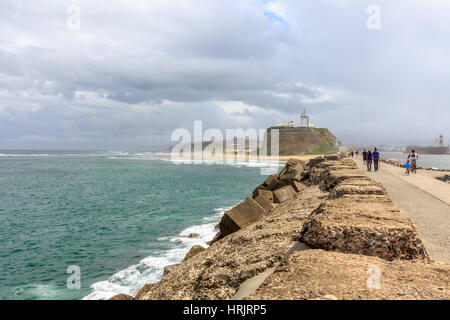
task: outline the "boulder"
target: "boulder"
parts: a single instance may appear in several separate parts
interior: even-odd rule
[[[325,155],[324,157],[327,161],[334,160],[338,160],[341,158],[336,154],[332,154],[334,155]]]
[[[273,176],[269,176],[269,177],[266,181],[268,184],[267,189],[271,191],[272,191],[286,185],[286,184],[280,181],[278,177],[278,175],[271,175]]]
[[[262,184],[258,186],[254,189],[253,194],[253,196],[251,197],[256,198],[258,195],[259,190],[269,190],[266,188],[268,187],[263,184]]]
[[[145,285],[139,290],[134,299],[137,300],[138,300],[144,295],[148,292],[152,290],[152,288],[154,288],[156,284],[152,283],[154,284],[147,284]]]
[[[294,190],[298,193],[299,193],[305,190],[307,187],[306,185],[300,182],[294,180],[292,186]]]
[[[317,158],[310,159],[306,165],[310,167],[311,168],[320,163],[324,161],[325,161],[325,159],[321,157],[317,157]]]
[[[185,261],[189,259],[203,251],[206,250],[206,249],[199,245],[194,245],[186,255],[183,261]]]
[[[242,203],[233,208],[224,214],[220,222],[221,238],[225,237],[230,234],[248,226],[262,218],[267,211],[253,199],[247,199]]]
[[[191,233],[191,235],[190,233],[188,237],[191,238],[200,238],[199,234],[195,233]]]
[[[134,300],[134,297],[126,294],[118,294],[108,299],[109,300]]]
[[[292,187],[293,186],[288,185],[280,188],[274,191],[274,201],[277,203],[281,203],[293,197],[296,193]]]
[[[255,198],[255,201],[268,212],[273,209],[273,202],[270,202],[266,200],[266,198],[259,196]]]
[[[417,229],[413,222],[406,215],[393,205],[386,195],[362,195],[356,194],[326,201],[315,210],[304,224],[301,233],[300,240],[312,248],[373,256],[388,260],[402,259],[407,260],[418,259],[427,260],[428,256],[424,246],[419,237]]]
[[[281,175],[279,180],[286,185],[293,185],[293,181],[301,181],[302,176],[296,172],[291,172],[293,173],[286,173],[282,175]]]
[[[265,181],[264,180],[263,186],[268,187],[271,185],[273,185],[273,181],[277,179],[278,179],[278,174],[273,174],[269,176],[268,176]]]
[[[253,198],[255,199],[259,197],[263,198],[270,203],[273,203],[273,192],[269,190],[259,189],[258,188],[256,194]]]
[[[280,177],[281,175],[290,174],[297,174],[299,177],[305,170],[305,162],[301,160],[297,160],[297,159],[292,158],[288,160],[286,164],[285,170],[280,173]]]

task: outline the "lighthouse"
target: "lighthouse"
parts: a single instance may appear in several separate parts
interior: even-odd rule
[[[307,127],[311,126],[309,124],[309,117],[306,113],[306,110],[304,110],[301,115],[300,117],[301,121],[301,122],[300,126],[303,127]]]

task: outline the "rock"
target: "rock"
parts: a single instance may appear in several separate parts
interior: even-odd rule
[[[131,296],[126,294],[118,294],[114,296],[107,300],[134,300],[134,297]]]
[[[272,203],[273,203],[273,192],[269,190],[262,189],[258,189],[257,188],[256,193],[253,198],[255,199],[259,197],[264,198],[267,202]]]
[[[326,194],[314,186],[297,195],[295,199],[280,204],[257,222],[226,237],[215,243],[205,251],[184,262],[170,273],[151,290],[139,299],[148,300],[165,300],[169,299],[182,300],[222,300],[231,299],[244,281],[276,265],[293,245],[297,243],[293,238],[298,235],[299,229],[307,217],[320,203]]]
[[[375,257],[318,250],[306,250],[292,253],[260,286],[247,300],[300,300],[331,299],[337,298],[344,300],[395,300],[399,299],[438,300],[450,300],[450,265],[438,262],[397,260],[390,262]],[[380,278],[376,278],[378,269]]]
[[[326,295],[324,295],[323,298],[325,300],[338,300],[336,296],[328,294]]]
[[[425,248],[419,237],[416,227],[412,221],[398,209],[392,203],[386,196],[370,195],[347,195],[340,198],[324,201],[303,225],[300,240],[312,248],[381,257],[380,258],[387,260],[404,259],[408,260],[417,259],[429,259]]]
[[[165,266],[163,270],[163,277],[170,273],[173,269],[180,265],[181,264],[174,264],[166,266]]]
[[[270,202],[266,200],[267,199],[261,196],[259,196],[254,199],[261,207],[262,207],[268,212],[272,210],[273,208],[272,204],[274,203],[272,202]]]
[[[154,284],[147,284],[145,285],[139,290],[134,299],[137,300],[138,300],[143,296],[154,288],[156,284],[152,283]]]
[[[278,174],[273,174],[269,176],[268,176],[264,182],[264,184],[263,185],[267,187],[269,189],[271,188],[269,187],[275,183],[273,182],[279,178]]]
[[[210,241],[206,243],[210,246],[214,243],[221,239],[222,237],[222,235],[220,231],[214,236],[214,238]],[[216,229],[220,229],[220,224],[219,222],[219,227]]]
[[[253,223],[259,220],[267,211],[262,207],[253,199],[247,199],[247,200],[225,213],[220,222],[221,238],[225,237],[230,234],[248,226]]]
[[[305,190],[307,187],[306,185],[302,183],[297,181],[293,181],[293,185],[292,185],[294,189],[297,193],[299,193]]]
[[[189,259],[203,251],[206,250],[206,249],[199,245],[194,245],[186,255],[183,261],[185,261]]]
[[[191,233],[190,235],[189,233],[189,238],[200,238],[199,234],[195,233]]]
[[[334,155],[325,155],[324,157],[327,161],[334,160],[339,160],[340,157],[336,154],[332,154]]]
[[[444,182],[450,182],[450,175],[446,175],[444,176],[435,178]]]
[[[257,197],[260,191],[258,190],[269,190],[266,188],[268,187],[263,184],[262,184],[258,186],[254,189],[253,194],[253,196],[251,197],[255,198]]]
[[[272,191],[280,188],[286,185],[286,184],[282,182],[277,178],[276,178],[272,180],[270,185],[268,186],[268,190]]]
[[[310,159],[306,165],[310,167],[311,168],[320,163],[324,161],[325,161],[325,159],[321,157],[317,157],[317,158]]]
[[[286,185],[293,185],[293,181],[297,181],[300,182],[301,180],[301,174],[295,173],[297,172],[293,172],[291,173],[287,173],[283,175],[281,175],[279,180]]]
[[[292,187],[293,186],[288,185],[278,189],[273,192],[274,194],[274,202],[279,203],[281,203],[293,197],[296,193]]]

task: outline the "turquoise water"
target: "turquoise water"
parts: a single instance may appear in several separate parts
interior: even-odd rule
[[[263,180],[258,167],[223,165],[176,165],[169,161],[151,159],[140,154],[71,151],[67,152],[0,151],[0,299],[105,299],[119,292],[134,294],[143,284],[160,280],[163,266],[181,261],[188,249],[195,244],[206,246],[205,242],[210,240],[215,234],[214,226],[226,210],[249,196],[254,187]],[[67,288],[66,281],[69,276],[66,269],[73,264],[81,269],[81,286],[80,290]],[[200,234],[200,239],[192,239],[187,236],[192,232]]]

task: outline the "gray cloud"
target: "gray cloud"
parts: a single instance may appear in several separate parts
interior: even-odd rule
[[[440,132],[450,137],[448,99],[450,35],[450,5],[444,1],[379,1],[381,12],[381,30],[368,30],[366,25],[368,1],[344,0],[295,1],[291,0],[265,1],[133,1],[13,2],[0,4],[0,148],[144,148],[169,143],[170,132],[179,127],[191,128],[194,120],[203,120],[205,128],[262,128],[297,117],[306,105],[314,124],[329,128],[346,143],[431,143]],[[74,4],[79,5],[81,12],[81,30],[69,30],[66,25],[67,7]]]

